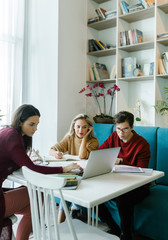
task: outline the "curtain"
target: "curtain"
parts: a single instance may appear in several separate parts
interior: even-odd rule
[[[22,102],[22,88],[23,72],[24,48],[24,28],[25,4],[25,0],[0,0],[0,111],[1,109],[0,115],[4,115],[1,120],[0,124],[9,124],[11,121],[11,116],[13,112]]]

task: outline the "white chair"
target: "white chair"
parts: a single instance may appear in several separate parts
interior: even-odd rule
[[[66,183],[66,179],[62,177],[57,177],[53,175],[40,174],[31,170],[26,167],[21,168],[24,176],[27,181],[27,184],[30,200],[32,219],[33,230],[34,238],[36,240],[47,240],[45,239],[52,240],[50,239],[59,240],[78,240],[76,239],[83,240],[91,239],[94,240],[107,240],[105,239],[114,240],[118,240],[118,237],[104,232],[97,228],[84,223],[82,221],[74,219],[75,220],[71,220],[64,198],[61,189]],[[66,217],[66,222],[59,224],[57,224],[57,210],[54,198],[54,190],[56,190],[59,192],[63,205]]]

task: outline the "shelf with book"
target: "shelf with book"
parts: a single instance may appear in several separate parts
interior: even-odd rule
[[[158,8],[165,12],[166,13],[168,13],[168,2],[165,3],[157,5],[157,9]]]
[[[168,79],[168,74],[157,74],[156,77],[167,79]]]
[[[114,27],[116,26],[116,17],[112,17],[114,18],[107,19],[92,23],[88,24],[88,27],[98,30],[102,30]]]
[[[146,81],[153,80],[154,76],[152,75],[150,76],[141,76],[137,77],[123,78],[118,78],[118,81],[132,82],[141,81]]]
[[[146,42],[134,44],[132,45],[121,46],[117,49],[122,50],[128,52],[140,51],[141,50],[153,49],[154,47],[154,42],[152,41],[148,42]]]
[[[106,3],[104,2],[112,1],[110,0],[91,0],[99,4]]]
[[[102,57],[106,56],[115,55],[116,53],[116,48],[112,48],[110,49],[102,50],[98,51],[88,52],[87,55],[98,57]]]
[[[122,19],[130,23],[132,22],[139,21],[143,19],[143,20],[146,19],[151,18],[155,16],[155,7],[151,7],[151,8],[144,9],[136,12],[130,13],[124,15],[120,15],[119,18],[120,19]]]
[[[165,46],[168,46],[168,38],[162,38],[164,39],[159,39],[158,38],[157,43],[159,43]]]
[[[92,84],[99,83],[116,83],[116,79],[104,79],[102,80],[88,81],[86,82],[89,83],[94,83]]]
[[[88,0],[88,4],[95,2],[93,6],[88,6],[88,18],[94,17],[93,11],[94,12],[96,8],[102,8],[108,10],[117,9],[117,15],[112,19],[99,21],[88,25],[87,39],[93,38],[101,41],[104,43],[110,43],[114,48],[105,50],[90,52],[87,53],[87,73],[88,75],[88,70],[93,63],[97,61],[106,65],[109,72],[109,74],[114,65],[116,68],[116,78],[112,83],[116,82],[120,89],[120,92],[118,92],[115,100],[115,113],[123,110],[132,111],[136,108],[136,102],[138,98],[141,102],[141,109],[142,121],[141,125],[159,126],[163,127],[162,116],[157,116],[154,107],[158,99],[164,99],[161,93],[163,86],[167,84],[168,74],[159,74],[158,69],[158,60],[164,52],[168,52],[168,25],[168,0],[158,0],[156,5],[142,9],[139,7],[141,1],[135,1],[127,0],[130,7],[132,4],[136,5],[135,11],[131,8],[127,8],[133,12],[123,13],[121,6],[121,0],[115,0],[106,2],[98,0]],[[123,58],[136,58],[136,64],[131,66],[132,74],[130,77],[122,77],[125,76],[129,76],[122,73],[123,68],[122,64]],[[114,21],[114,25],[112,25],[108,28],[105,28],[102,24],[109,21]],[[143,41],[137,41],[137,37],[136,35],[138,31],[142,33],[142,37]],[[110,80],[98,80],[107,84],[112,82]],[[122,41],[122,37],[127,40]],[[129,33],[134,31],[133,35]],[[88,76],[86,80],[88,83]],[[140,70],[140,75],[138,71],[138,70]],[[88,108],[90,111],[90,106]]]

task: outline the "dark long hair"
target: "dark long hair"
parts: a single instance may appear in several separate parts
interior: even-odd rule
[[[30,117],[35,116],[39,116],[40,118],[40,113],[38,109],[31,105],[27,104],[23,104],[16,110],[13,116],[12,123],[11,122],[11,127],[15,128],[21,135],[22,132],[21,123],[23,123]],[[24,135],[23,138],[25,148],[27,152],[31,150],[32,146],[32,137],[30,137],[26,135]]]

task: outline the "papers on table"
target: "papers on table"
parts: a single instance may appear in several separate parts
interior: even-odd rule
[[[142,168],[138,167],[131,166],[125,165],[116,165],[114,166],[112,171],[115,172],[127,172],[140,173],[144,172]]]
[[[55,157],[51,156],[44,156],[44,159],[42,160],[51,162],[56,161],[80,161],[81,159],[80,160],[79,156],[67,154],[64,154],[62,158],[60,159],[56,159]]]
[[[140,173],[144,175],[151,175],[153,171],[153,169],[149,168],[144,168],[132,166],[124,165],[115,165],[112,170],[112,172],[125,173]]]

